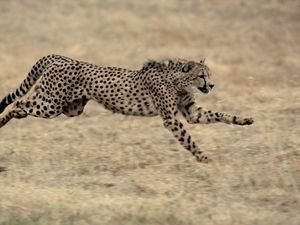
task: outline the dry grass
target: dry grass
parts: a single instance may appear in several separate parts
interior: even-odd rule
[[[257,224],[299,224],[300,218],[300,129],[299,125],[300,113],[300,5],[299,1],[242,1],[236,0],[222,1],[149,1],[128,0],[120,2],[115,0],[55,1],[0,1],[0,95],[3,96],[18,85],[38,58],[51,52],[105,65],[114,65],[130,68],[139,68],[145,60],[177,57],[195,59],[205,56],[215,76],[216,90],[209,95],[197,97],[199,104],[207,108],[254,117],[256,121],[253,126],[241,127],[218,124],[206,126],[185,124],[201,148],[215,160],[209,165],[200,164],[174,140],[171,134],[163,128],[161,118],[147,118],[127,117],[110,113],[94,103],[88,105],[83,116],[69,119],[62,116],[52,120],[30,118],[12,121],[0,131],[0,166],[6,166],[8,171],[0,173],[0,224],[131,224],[171,224],[220,224],[224,225]]]

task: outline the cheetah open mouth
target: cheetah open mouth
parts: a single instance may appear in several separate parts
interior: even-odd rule
[[[201,87],[203,88],[198,88],[198,90],[199,90],[203,93],[207,94],[209,91],[206,87]]]

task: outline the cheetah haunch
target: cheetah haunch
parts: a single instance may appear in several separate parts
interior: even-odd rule
[[[44,118],[54,118],[62,113],[70,117],[80,115],[89,100],[94,100],[102,104],[109,110],[127,115],[148,116],[160,115],[166,128],[171,131],[181,144],[201,162],[208,162],[209,160],[200,150],[184,128],[182,123],[176,117],[179,110],[189,123],[196,123],[205,124],[219,122],[230,124],[249,125],[253,123],[253,118],[243,118],[201,108],[196,105],[193,94],[195,89],[206,94],[215,86],[210,82],[211,74],[209,69],[205,64],[203,59],[199,62],[180,60],[171,60],[164,62],[149,61],[139,70],[133,70],[111,67],[103,67],[57,55],[50,55],[40,59],[33,67],[26,78],[16,90],[4,97],[0,104],[0,114],[9,104],[14,103],[13,107],[0,117],[0,127],[2,127],[13,118],[24,118],[29,115]]]

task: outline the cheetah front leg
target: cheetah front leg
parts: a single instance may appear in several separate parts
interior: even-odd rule
[[[212,123],[221,122],[229,124],[244,125],[250,125],[254,122],[253,118],[245,118],[220,112],[210,111],[212,110],[206,110],[201,107],[198,107],[195,102],[192,96],[190,95],[186,95],[188,96],[183,97],[179,106],[179,108],[181,112],[186,119],[188,123],[196,123],[205,124]]]
[[[175,137],[180,143],[182,145],[195,156],[198,161],[201,162],[207,163],[210,161],[208,157],[203,154],[203,153],[192,139],[191,137],[184,128],[182,123],[175,118],[173,118],[169,116],[168,116],[163,119],[165,127],[172,132]]]
[[[164,127],[171,131],[175,137],[184,148],[191,152],[196,158],[200,162],[208,163],[210,161],[208,157],[203,153],[192,139],[191,135],[187,133],[182,123],[176,119],[176,115],[178,111],[177,104],[179,100],[175,91],[169,90],[164,86],[162,87],[158,85],[153,89],[152,97],[155,105],[159,113],[163,120]]]

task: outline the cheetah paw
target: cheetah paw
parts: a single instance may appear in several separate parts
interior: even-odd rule
[[[212,160],[205,155],[200,152],[201,153],[196,153],[195,156],[198,162],[205,163],[210,163]]]
[[[254,119],[252,118],[245,118],[243,122],[244,123],[240,125],[250,125],[254,123]]]

